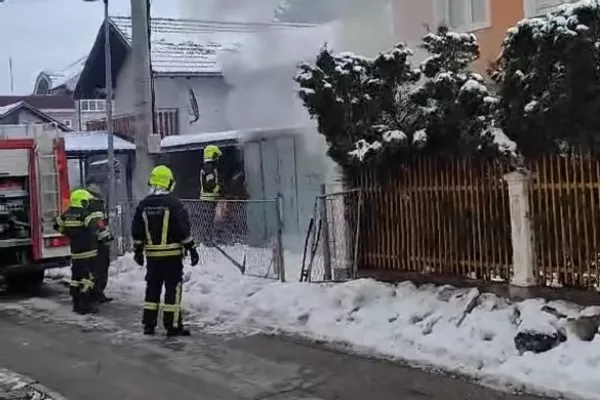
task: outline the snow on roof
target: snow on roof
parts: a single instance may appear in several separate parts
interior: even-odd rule
[[[194,20],[159,18],[152,18],[151,23],[151,60],[153,69],[156,73],[175,74],[221,74],[221,69],[218,62],[218,57],[221,52],[238,48],[247,36],[268,30],[289,28],[294,27],[300,28],[310,26],[305,24],[216,22]],[[115,16],[110,18],[114,25],[128,42],[131,43],[132,30],[130,17]]]
[[[23,105],[24,102],[23,101],[19,101],[19,102],[0,107],[0,117],[2,117],[6,115],[15,109],[18,108]]]
[[[63,133],[62,136],[65,141],[65,150],[68,152],[82,152],[107,151],[108,143],[108,137],[107,132],[101,131],[89,131],[87,132],[73,132]],[[114,147],[115,151],[135,151],[135,145],[117,136],[114,136]]]
[[[79,77],[85,65],[88,56],[85,56],[72,63],[65,67],[59,70],[53,71],[42,71],[51,79],[51,89],[54,89],[64,85],[66,85],[69,90],[74,90],[77,83]]]
[[[255,140],[265,139],[271,137],[277,137],[295,135],[299,135],[308,132],[313,132],[314,128],[307,126],[297,126],[293,127],[269,128],[259,128],[200,133],[195,134],[167,136],[161,140],[161,149],[171,149],[181,147],[197,145],[202,145],[211,143],[232,141],[243,142],[247,142]]]
[[[213,132],[193,134],[167,136],[161,140],[161,148],[170,148],[196,144],[203,144],[215,142],[219,142],[233,140],[237,140],[240,138],[241,132],[237,130],[230,130],[232,131]]]

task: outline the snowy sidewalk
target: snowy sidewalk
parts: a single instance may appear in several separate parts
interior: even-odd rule
[[[5,400],[66,400],[65,398],[38,384],[33,380],[24,376],[8,370],[0,368],[0,399]]]
[[[494,295],[480,292],[476,289],[459,289],[426,285],[419,288],[409,282],[392,285],[364,279],[341,284],[282,283],[243,276],[226,261],[206,262],[194,268],[186,267],[184,282],[184,302],[189,322],[208,333],[245,335],[258,333],[287,334],[344,346],[351,351],[459,373],[481,380],[485,384],[511,391],[531,391],[548,396],[578,399],[600,399],[600,336],[596,334],[591,341],[582,341],[572,333],[572,317],[599,314],[595,308],[584,309],[567,303],[532,300],[512,304]],[[141,303],[143,297],[145,269],[136,265],[129,255],[114,262],[109,286],[113,292]],[[514,339],[519,332],[564,333],[566,340],[552,350],[538,354],[517,352]],[[293,267],[286,256],[288,271]],[[55,271],[54,275],[59,275],[65,271]],[[295,278],[295,272],[287,275]]]

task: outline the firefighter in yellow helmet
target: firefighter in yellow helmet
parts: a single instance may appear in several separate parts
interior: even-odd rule
[[[201,199],[199,214],[195,216],[197,220],[195,224],[202,230],[198,234],[202,243],[210,245],[213,239],[215,216],[218,202],[222,197],[223,182],[219,164],[221,159],[222,153],[220,148],[215,145],[208,145],[204,148],[203,155],[203,166],[201,170],[201,180],[200,201]]]
[[[85,314],[97,311],[92,296],[95,283],[94,276],[98,252],[98,245],[111,239],[111,235],[104,223],[103,218],[91,210],[90,201],[94,198],[87,190],[77,189],[72,192],[70,198],[70,206],[63,214],[55,219],[54,229],[68,237],[70,242],[72,265],[71,270],[72,274],[71,278],[70,291],[73,301],[73,310],[78,313]]]
[[[183,257],[189,253],[192,267],[200,262],[191,233],[188,215],[180,200],[171,193],[175,185],[175,179],[170,169],[163,165],[153,168],[148,183],[151,193],[138,204],[132,223],[132,235],[134,242],[134,260],[142,267],[147,260],[146,289],[143,316],[144,334],[150,335],[154,334],[157,323],[160,300],[163,284],[165,288],[163,311],[163,322],[168,336],[186,336],[190,333],[182,324],[181,302],[183,273]]]
[[[95,286],[92,295],[97,302],[102,303],[107,303],[113,300],[112,298],[106,296],[104,292],[107,286],[108,280],[108,275],[110,263],[110,248],[109,241],[104,241],[106,242],[99,243],[96,267],[94,274],[95,280]],[[91,182],[87,184],[87,190],[93,197],[89,206],[92,212],[97,216],[103,218],[104,224],[108,227],[109,222],[107,218],[105,204],[100,187],[98,184]],[[110,242],[114,239],[111,235]]]

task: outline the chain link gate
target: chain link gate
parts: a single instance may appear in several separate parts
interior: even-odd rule
[[[198,247],[201,265],[206,263],[227,264],[233,265],[247,275],[263,278],[285,280],[282,238],[282,226],[279,199],[269,200],[221,200],[217,201],[181,200],[189,216],[191,232]],[[114,254],[121,256],[133,249],[131,234],[131,223],[137,202],[118,203],[111,215],[110,229],[115,239],[112,243]]]
[[[341,281],[355,278],[356,274],[360,227],[360,218],[362,210],[362,191],[358,189],[325,194],[325,188],[322,186],[322,194],[316,197],[313,215],[305,239],[300,281],[316,282],[333,281]]]

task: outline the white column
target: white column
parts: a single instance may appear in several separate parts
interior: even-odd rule
[[[513,251],[513,276],[510,283],[515,286],[522,287],[529,287],[537,285],[534,269],[535,257],[534,252],[532,223],[530,217],[529,192],[530,174],[518,171],[507,173],[504,177],[508,185],[511,226],[511,235]]]

